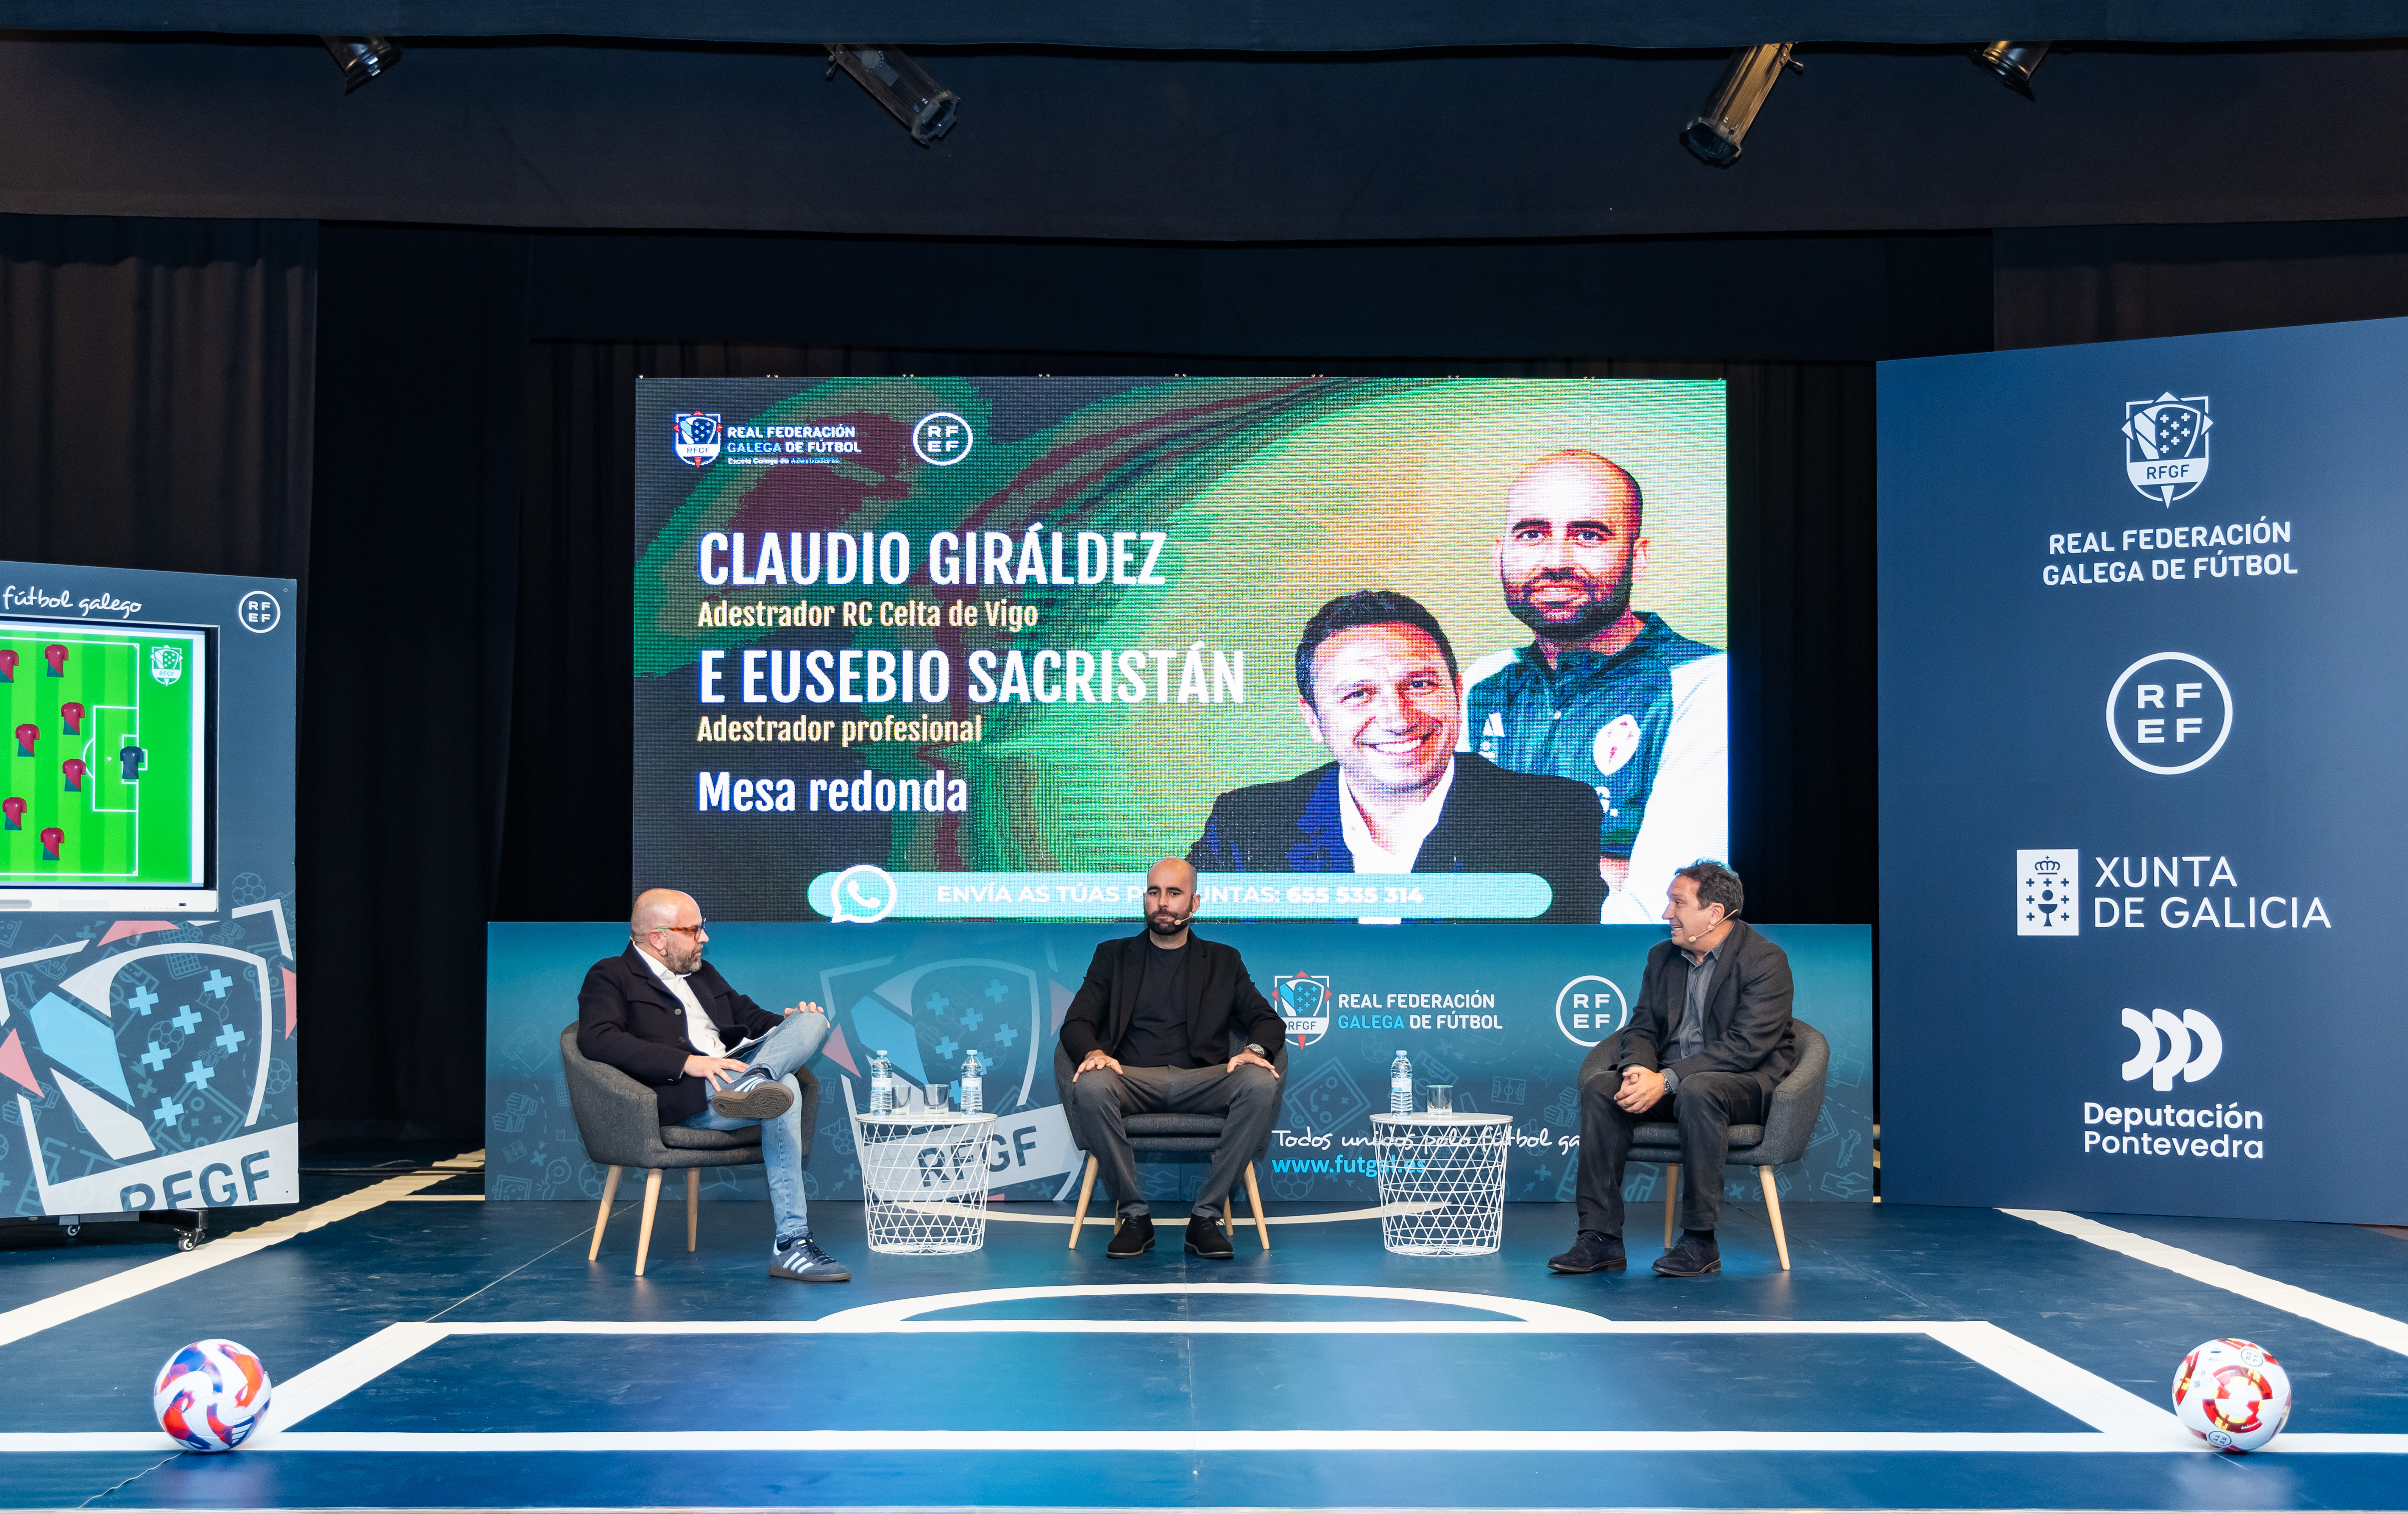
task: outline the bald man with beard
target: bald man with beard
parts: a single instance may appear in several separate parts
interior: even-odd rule
[[[1598,872],[1609,889],[1602,919],[1641,924],[1659,916],[1675,870],[1695,858],[1727,853],[1727,656],[1675,632],[1659,615],[1629,608],[1650,563],[1640,483],[1628,471],[1594,452],[1567,448],[1533,461],[1508,487],[1503,526],[1491,550],[1507,610],[1535,633],[1528,646],[1483,657],[1467,669],[1465,746],[1504,769],[1573,779],[1595,791],[1599,807]]]
[[[811,1235],[802,1183],[801,1071],[832,1032],[825,1009],[807,1000],[774,1015],[737,990],[702,956],[710,937],[697,903],[687,894],[667,888],[639,894],[631,913],[628,948],[591,968],[579,995],[579,1049],[587,1059],[618,1068],[653,1089],[661,1125],[729,1131],[758,1125],[776,1224],[768,1276],[803,1282],[849,1282],[850,1271],[822,1249]]]

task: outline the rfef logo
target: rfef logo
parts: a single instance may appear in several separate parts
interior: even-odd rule
[[[2127,440],[2126,471],[2134,487],[2145,497],[2168,506],[2194,492],[2207,477],[2210,462],[2208,396],[2178,397],[2169,392],[2153,400],[2128,401],[2122,433]]]
[[[2146,1016],[2128,1006],[2121,1011],[2121,1023],[2138,1037],[2138,1052],[2121,1066],[2122,1080],[2130,1082],[2148,1074],[2155,1091],[2169,1092],[2177,1074],[2193,1084],[2205,1078],[2220,1062],[2223,1047],[2219,1031],[2211,1019],[2195,1009],[2184,1009],[2179,1018],[2163,1008],[2155,1008]]]
[[[2145,771],[2161,775],[2184,774],[2203,765],[2218,753],[2230,732],[2233,714],[2231,691],[2219,672],[2200,657],[2177,651],[2144,656],[2127,668],[2111,687],[2105,714],[2114,746],[2127,760]]]
[[[1620,1031],[1629,1020],[1627,999],[1612,980],[1598,975],[1584,975],[1570,981],[1559,992],[1555,1011],[1558,1026],[1567,1038],[1583,1046],[1594,1046],[1604,1038]]]
[[[1309,1046],[1324,1037],[1329,1026],[1332,995],[1329,976],[1299,973],[1274,977],[1274,994],[1290,1040],[1298,1047]]]
[[[2080,856],[2078,849],[2026,849],[2015,853],[2015,908],[2017,935],[2068,936],[2079,934],[2078,901]]]
[[[722,415],[717,412],[678,412],[673,415],[675,451],[680,459],[695,468],[706,467],[720,456],[723,443]]]
[[[912,427],[911,440],[914,451],[924,461],[941,467],[956,465],[969,454],[974,440],[969,424],[956,413],[939,411],[924,416]]]

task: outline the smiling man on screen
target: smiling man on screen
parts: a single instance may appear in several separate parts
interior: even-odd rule
[[[1236,789],[1220,795],[1187,859],[1202,872],[1538,873],[1554,890],[1546,922],[1595,923],[1603,895],[1595,845],[1597,801],[1585,786],[1560,777],[1508,771],[1476,754],[1456,751],[1463,728],[1462,688],[1452,646],[1435,616],[1420,603],[1392,590],[1363,590],[1329,600],[1307,622],[1295,655],[1299,711],[1310,738],[1334,760],[1294,779]]]

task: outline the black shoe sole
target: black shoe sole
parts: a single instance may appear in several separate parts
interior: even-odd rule
[[[1652,1269],[1656,1276],[1673,1278],[1689,1278],[1719,1274],[1721,1270],[1721,1264],[1718,1258],[1708,1262],[1701,1268],[1693,1272],[1675,1272],[1657,1267]]]
[[[1622,1261],[1605,1262],[1594,1267],[1585,1268],[1564,1266],[1551,1260],[1548,1264],[1550,1270],[1564,1275],[1585,1275],[1597,1272],[1622,1272],[1627,1270],[1627,1258]]]
[[[849,1272],[811,1276],[800,1275],[773,1267],[767,1270],[767,1275],[774,1279],[805,1283],[838,1283],[848,1282],[852,1279]]]
[[[723,1093],[713,1095],[709,1102],[712,1111],[724,1117],[766,1120],[782,1116],[793,1103],[793,1094],[780,1083],[772,1081],[763,1083],[741,1093]]]
[[[1149,1239],[1145,1246],[1135,1251],[1117,1251],[1108,1248],[1105,1254],[1108,1260],[1132,1260],[1153,1250],[1154,1247],[1154,1240]]]
[[[1234,1247],[1213,1251],[1207,1251],[1191,1241],[1184,1245],[1185,1251],[1189,1254],[1214,1261],[1229,1261],[1234,1259]]]

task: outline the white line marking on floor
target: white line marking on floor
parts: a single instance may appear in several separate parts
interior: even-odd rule
[[[441,1195],[418,1193],[396,1195],[394,1202],[426,1203],[472,1202],[485,1202],[485,1196],[481,1194],[459,1195],[449,1194]]]
[[[240,1260],[292,1238],[367,1211],[419,1190],[450,1179],[451,1174],[391,1178],[342,1197],[217,1239],[189,1252],[180,1252],[64,1291],[51,1297],[0,1313],[0,1346],[5,1346],[39,1332],[219,1266]],[[467,1153],[454,1161],[480,1154]]]
[[[1443,1305],[1505,1315],[1532,1323],[1576,1330],[1604,1323],[1604,1316],[1558,1305],[1463,1291],[1342,1285],[1163,1283],[1123,1285],[1073,1285],[971,1291],[880,1302],[840,1311],[818,1321],[824,1328],[885,1330],[932,1311],[1034,1300],[1161,1295],[1312,1297],[1362,1299]]]
[[[497,1432],[296,1432],[253,1436],[242,1452],[458,1453],[579,1452],[595,1454],[727,1452],[969,1452],[982,1454],[1153,1451],[1251,1455],[1340,1451],[1573,1453],[1656,1452],[1994,1452],[2063,1454],[2216,1455],[2193,1437],[2095,1433],[1473,1430],[1340,1430],[1123,1431],[1098,1429],[1034,1431],[935,1430]],[[164,1434],[132,1433],[0,1434],[0,1453],[130,1451],[169,1453],[178,1449]],[[2408,1435],[2286,1434],[2272,1444],[2275,1453],[2408,1455]]]
[[[2408,1323],[2286,1283],[2191,1251],[2061,1211],[2002,1209],[2004,1213],[2290,1313],[2400,1353],[2408,1354]]]

